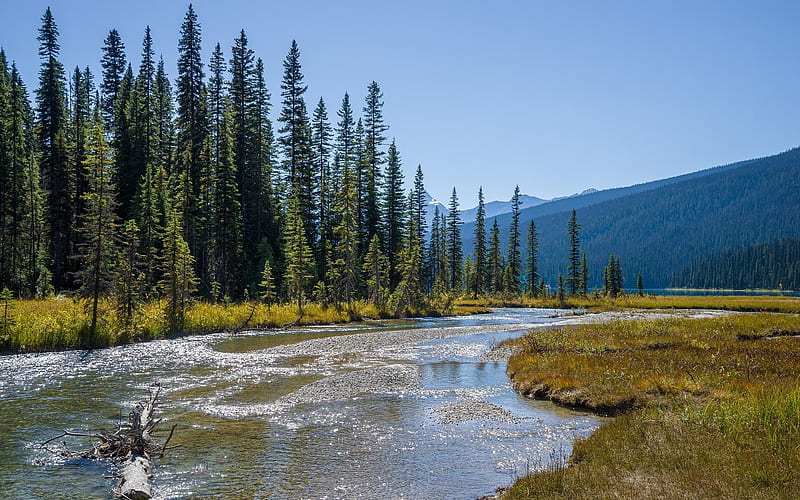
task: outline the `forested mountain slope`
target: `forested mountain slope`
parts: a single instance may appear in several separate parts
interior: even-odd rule
[[[575,208],[581,225],[581,249],[587,253],[590,270],[590,288],[601,285],[602,271],[612,251],[619,256],[627,285],[634,286],[636,273],[642,272],[645,287],[666,287],[674,273],[702,257],[728,249],[786,238],[798,238],[800,232],[800,149],[793,149],[777,155],[738,163],[641,185],[600,192],[532,207],[521,211],[521,226],[525,232],[531,219],[536,222],[540,243],[540,272],[549,284],[555,283],[558,273],[566,271],[568,238],[566,229],[570,210]],[[463,226],[466,253],[472,252],[474,223]],[[496,218],[506,239],[510,213]]]
[[[800,240],[791,240],[787,239],[755,244],[730,250],[726,250],[697,260],[674,275],[671,282],[672,286],[696,288],[773,289],[785,289],[796,290],[800,289]]]

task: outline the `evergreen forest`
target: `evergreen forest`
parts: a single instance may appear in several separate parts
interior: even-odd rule
[[[49,7],[39,26],[39,79],[31,93],[12,58],[0,49],[0,286],[12,296],[27,298],[66,294],[89,298],[92,332],[97,325],[100,300],[112,300],[122,318],[131,318],[143,302],[164,301],[168,323],[179,330],[188,304],[197,299],[212,302],[251,300],[296,304],[301,314],[308,301],[349,309],[354,301],[367,301],[384,314],[402,315],[424,306],[432,297],[485,294],[578,296],[596,289],[615,297],[625,285],[665,286],[674,273],[696,259],[742,245],[774,240],[779,242],[718,255],[684,270],[672,282],[694,286],[772,286],[796,287],[796,243],[775,240],[797,235],[797,151],[629,188],[603,191],[526,208],[517,186],[507,213],[488,219],[481,189],[472,223],[462,224],[458,192],[453,188],[446,211],[430,214],[421,165],[409,183],[404,178],[401,152],[383,116],[384,97],[378,82],[369,82],[364,103],[352,103],[346,92],[330,112],[324,98],[307,104],[300,46],[293,40],[283,63],[280,89],[266,88],[264,63],[249,46],[243,29],[228,48],[216,43],[211,54],[202,54],[202,27],[190,4],[179,32],[177,75],[169,77],[147,26],[140,45],[132,49],[113,28],[102,42],[102,74],[95,76],[88,67],[67,70],[60,62],[59,28]],[[741,264],[766,254],[773,255],[745,276]],[[126,56],[138,50],[141,63],[135,69]]]

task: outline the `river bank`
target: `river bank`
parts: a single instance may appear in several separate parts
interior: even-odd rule
[[[301,315],[294,305],[281,304],[269,305],[255,302],[223,303],[194,302],[186,310],[183,328],[179,332],[171,328],[164,314],[165,301],[154,301],[143,304],[129,320],[125,320],[111,302],[104,301],[100,303],[101,319],[95,332],[90,333],[91,315],[88,301],[80,298],[60,297],[40,300],[16,300],[9,305],[7,315],[0,325],[0,354],[8,354],[100,348],[182,336],[248,329],[277,329],[302,326],[351,323],[371,319],[379,319],[389,317],[366,301],[353,301],[348,308],[312,303],[305,306]],[[489,312],[488,307],[453,304],[440,305],[435,304],[413,311],[411,317],[462,315]]]
[[[552,405],[520,397],[509,385],[504,362],[482,361],[481,355],[503,340],[523,334],[528,329],[557,322],[560,311],[513,309],[471,316],[382,321],[265,331],[256,330],[165,339],[103,349],[0,357],[0,418],[5,422],[0,437],[9,445],[0,449],[0,491],[17,498],[48,498],[50,485],[68,481],[76,498],[108,498],[113,470],[104,464],[73,463],[47,456],[36,445],[65,429],[87,433],[114,425],[119,409],[129,409],[149,383],[159,382],[164,389],[159,414],[167,425],[180,423],[172,442],[181,446],[155,465],[153,487],[157,499],[214,498],[472,498],[488,493],[533,462],[546,462],[552,449],[570,450],[573,439],[594,433],[600,421],[586,413],[562,411]]]
[[[639,318],[634,321],[615,321],[536,331],[500,346],[516,353],[509,360],[508,373],[516,390],[523,394],[616,417],[587,439],[577,441],[568,463],[518,480],[499,498],[792,498],[800,486],[800,317],[792,314],[731,314],[711,313],[677,318]]]

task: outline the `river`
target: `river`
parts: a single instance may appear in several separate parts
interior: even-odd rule
[[[557,322],[553,310],[501,309],[489,314],[467,317],[370,322],[282,331],[264,331],[186,337],[97,350],[8,356],[0,357],[0,488],[3,498],[110,498],[115,481],[111,464],[58,458],[35,446],[65,429],[83,433],[113,429],[136,402],[146,399],[148,385],[157,381],[163,387],[158,416],[178,425],[172,443],[181,445],[156,462],[153,481],[155,499],[238,498],[473,498],[490,493],[530,470],[571,454],[571,442],[592,433],[601,424],[596,418],[519,396],[509,387],[505,361],[488,361],[483,355],[501,340],[521,335],[528,328]],[[74,449],[87,441],[69,441]]]

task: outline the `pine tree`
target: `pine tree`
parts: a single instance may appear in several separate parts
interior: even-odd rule
[[[362,164],[362,207],[364,214],[364,235],[366,239],[364,243],[368,243],[372,236],[378,232],[380,223],[379,210],[380,202],[378,188],[381,184],[381,166],[385,161],[386,153],[381,149],[386,138],[384,134],[388,129],[383,120],[383,95],[378,84],[374,80],[369,86],[363,110],[364,116],[364,156]]]
[[[292,197],[289,201],[289,207],[286,217],[284,238],[286,262],[285,281],[289,298],[297,303],[298,311],[301,318],[304,313],[303,306],[307,287],[313,275],[313,255],[306,239],[304,226],[300,203],[296,197]]]
[[[490,290],[495,293],[503,291],[503,270],[505,266],[503,260],[503,256],[500,247],[500,233],[498,223],[496,218],[494,218],[490,239],[488,259],[488,269],[490,284]]]
[[[37,124],[39,132],[40,164],[43,185],[46,193],[46,208],[49,243],[53,284],[58,291],[69,287],[67,256],[71,248],[72,196],[74,179],[68,165],[66,130],[65,78],[63,65],[57,59],[60,49],[58,42],[59,33],[51,12],[49,6],[42,18],[42,24],[37,38],[40,42],[39,53],[42,63],[39,74],[39,87],[36,92],[37,102]]]
[[[569,247],[566,286],[567,285],[569,294],[573,296],[579,293],[581,286],[581,263],[580,242],[579,238],[580,234],[580,226],[577,222],[576,212],[573,208],[568,224]]]
[[[562,273],[559,273],[558,279],[557,298],[559,305],[563,307],[565,303],[565,292],[564,281]]]
[[[335,186],[331,174],[331,167],[332,133],[324,100],[321,97],[313,114],[312,125],[313,163],[319,183],[318,197],[315,203],[318,207],[320,230],[320,245],[318,259],[320,266],[320,274],[329,285],[327,261],[332,250],[331,245],[333,238],[333,219],[332,214],[335,197]]]
[[[508,261],[509,275],[506,291],[512,294],[518,294],[520,289],[519,284],[519,280],[522,270],[521,248],[520,213],[520,207],[521,203],[519,186],[517,185],[511,200],[512,217],[509,229]]]
[[[191,296],[195,291],[199,280],[194,275],[194,260],[188,245],[183,236],[184,232],[182,225],[184,217],[180,210],[180,199],[177,204],[171,206],[166,214],[167,218],[163,240],[163,250],[161,254],[161,263],[159,288],[162,296],[166,298],[165,316],[171,330],[177,332],[183,330],[185,326],[185,313],[191,301]],[[179,185],[186,183],[179,181]],[[178,193],[179,197],[184,195]]]
[[[254,272],[259,269],[258,264],[259,259],[258,250],[260,243],[265,236],[262,207],[265,201],[262,196],[265,172],[263,170],[266,162],[259,157],[262,148],[259,135],[262,117],[256,87],[257,76],[254,61],[254,52],[249,47],[245,31],[241,30],[231,49],[229,94],[231,114],[231,128],[233,157],[241,202],[244,261],[246,266],[245,281],[250,282]],[[262,105],[268,107],[268,101]]]
[[[136,118],[135,113],[136,106],[135,83],[132,67],[128,65],[120,83],[119,89],[114,101],[112,146],[115,158],[115,184],[117,188],[119,208],[118,214],[123,218],[131,216],[132,205],[138,186],[139,181],[135,165]]]
[[[178,74],[176,83],[177,111],[177,167],[179,172],[187,174],[179,176],[185,184],[180,188],[186,192],[185,205],[180,208],[180,213],[184,218],[183,224],[184,238],[194,256],[201,247],[201,243],[198,239],[198,222],[196,218],[200,216],[197,205],[203,190],[202,182],[204,175],[208,170],[207,144],[208,130],[206,92],[201,54],[201,28],[194,10],[190,3],[181,29],[178,47]]]
[[[140,243],[140,231],[134,220],[129,220],[124,223],[120,232],[119,247],[117,255],[114,273],[113,294],[115,298],[118,315],[121,319],[127,333],[131,333],[134,327],[134,322],[135,315],[143,300],[145,292],[144,256],[139,253]]]
[[[588,294],[589,270],[586,253],[583,251],[582,258],[582,262],[580,270],[580,294],[585,297]]]
[[[357,207],[355,177],[349,168],[345,168],[342,174],[342,179],[340,189],[337,195],[337,201],[334,210],[339,216],[339,221],[334,230],[335,244],[331,266],[332,276],[331,280],[332,284],[331,295],[334,303],[338,305],[342,302],[346,302],[349,309],[357,284],[358,239],[357,224]]]
[[[280,131],[280,142],[283,148],[284,156],[283,166],[291,197],[296,197],[305,230],[306,241],[312,246],[316,241],[316,209],[313,205],[317,188],[317,177],[312,164],[311,128],[303,96],[307,89],[303,82],[303,77],[299,60],[300,54],[296,41],[293,40],[290,51],[283,63],[284,73],[281,87],[283,100],[281,114],[279,120],[284,124]]]
[[[425,263],[426,259],[426,253],[425,238],[427,231],[426,214],[427,216],[424,180],[421,165],[418,165],[415,176],[409,204],[409,219],[410,229],[414,235],[420,247],[420,266],[416,273],[419,275],[421,286],[426,289],[430,286],[430,277]]]
[[[390,267],[391,285],[396,285],[400,279],[398,265],[399,256],[403,239],[402,229],[406,226],[405,218],[407,211],[403,189],[403,174],[401,168],[401,159],[394,139],[389,148],[387,168],[385,173],[381,199],[381,211],[383,215],[381,222],[381,230]]]
[[[637,273],[637,279],[636,284],[639,297],[644,295],[643,279],[641,273]]]
[[[527,236],[527,262],[526,285],[526,291],[528,295],[534,297],[538,296],[539,287],[538,286],[540,275],[538,271],[538,256],[539,242],[535,222],[531,219],[529,226]]]
[[[609,258],[609,261],[604,270],[604,294],[612,298],[615,298],[623,293],[624,293],[624,281],[622,275],[621,267],[619,259],[616,255],[612,253]]]
[[[158,144],[157,134],[159,127],[156,121],[157,96],[155,86],[156,71],[152,38],[149,26],[147,25],[143,39],[141,61],[138,74],[135,81],[132,103],[129,112],[132,117],[133,130],[131,148],[131,163],[127,166],[130,170],[129,175],[134,187],[138,186],[148,166],[156,161],[156,148]],[[123,217],[128,217],[130,213],[127,209],[132,200],[129,196],[134,193],[127,193],[120,201],[125,205],[122,211]]]
[[[159,62],[156,70],[154,91],[155,95],[154,103],[155,123],[156,127],[155,136],[154,156],[152,164],[164,169],[168,173],[173,170],[175,145],[174,106],[171,86],[164,67],[163,57]]]
[[[263,302],[266,303],[269,309],[276,297],[276,289],[272,272],[272,267],[269,259],[266,259],[264,265],[261,275],[261,282],[259,283],[260,293],[260,297]]]
[[[239,297],[243,286],[241,275],[243,267],[243,223],[239,192],[237,184],[237,171],[234,163],[229,125],[231,121],[229,112],[224,111],[218,132],[218,156],[216,160],[214,199],[214,209],[211,227],[212,231],[213,252],[212,275],[213,282],[217,283],[223,296],[232,297]]]
[[[485,285],[489,281],[487,275],[487,256],[486,235],[484,198],[481,185],[478,194],[478,202],[474,233],[474,268],[475,266],[474,279],[471,288],[473,292],[473,298],[477,299],[480,294],[483,293]]]
[[[419,270],[422,264],[422,242],[417,237],[412,225],[408,225],[405,234],[398,260],[398,266],[400,281],[390,297],[389,309],[397,316],[402,315],[407,316],[423,305],[423,290]]]
[[[80,285],[80,293],[91,299],[91,322],[89,334],[93,336],[96,332],[98,313],[98,306],[101,295],[105,295],[111,289],[114,277],[113,270],[116,254],[116,242],[118,238],[118,227],[115,202],[115,192],[112,180],[112,171],[113,159],[110,148],[106,141],[102,118],[98,108],[86,141],[87,149],[84,163],[87,173],[89,188],[84,197],[86,204],[86,211],[82,218],[78,229],[81,239],[75,258],[80,261],[80,271],[76,273],[77,281]]]
[[[372,303],[379,310],[383,307],[386,295],[389,288],[389,261],[381,250],[381,243],[377,234],[371,240],[369,248],[364,260],[362,271],[367,290],[367,297]]]
[[[444,238],[444,228],[442,224],[438,204],[434,209],[434,215],[432,220],[428,256],[429,260],[426,267],[428,268],[427,274],[430,280],[429,287],[431,291],[436,287],[435,285],[443,280],[447,280],[444,276],[445,272],[442,265],[443,261],[440,257],[444,252],[443,244]]]
[[[454,289],[459,286],[462,273],[463,250],[462,250],[461,227],[462,223],[460,217],[458,197],[454,187],[448,208],[449,212],[447,218],[447,254],[449,270],[449,288]]]
[[[102,73],[103,79],[101,87],[102,95],[102,109],[107,131],[111,132],[112,137],[116,132],[114,129],[115,119],[116,101],[120,90],[122,79],[126,69],[127,65],[125,53],[125,46],[117,30],[111,29],[104,41],[104,45],[102,48],[103,55],[101,64],[103,69]]]
[[[255,125],[253,138],[255,155],[255,162],[258,167],[256,183],[260,188],[260,193],[257,199],[256,210],[258,214],[256,228],[259,244],[258,260],[280,255],[281,248],[279,242],[280,236],[279,217],[277,207],[279,203],[279,196],[275,193],[274,182],[274,138],[271,120],[269,119],[270,101],[270,93],[266,86],[263,61],[258,57],[255,67],[255,96],[252,114]]]
[[[67,129],[69,159],[71,174],[73,180],[71,198],[71,226],[74,231],[77,227],[78,218],[84,213],[84,204],[83,195],[88,189],[88,180],[84,163],[86,159],[86,141],[92,119],[91,112],[91,97],[93,93],[93,77],[88,67],[83,71],[76,67],[71,80],[71,103]],[[70,239],[71,244],[70,255],[74,254],[79,235],[75,234]],[[68,273],[76,270],[74,265],[68,265]]]

